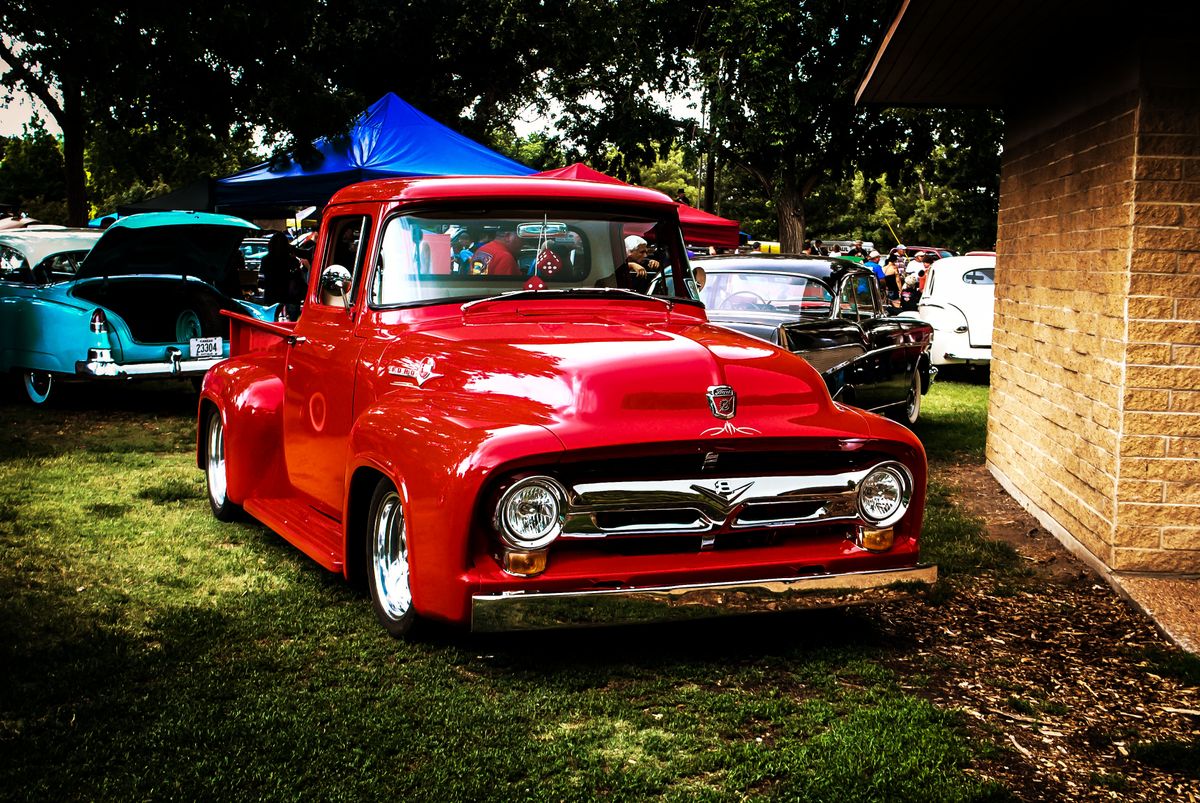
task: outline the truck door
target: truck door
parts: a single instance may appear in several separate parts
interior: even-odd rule
[[[369,210],[350,207],[338,207],[333,216],[323,221],[304,307],[297,322],[287,356],[284,408],[284,450],[290,484],[322,513],[340,521],[342,515],[349,432],[353,422],[355,375],[362,341],[356,333],[361,281],[367,264],[373,221]],[[354,280],[344,299],[323,294],[320,284],[320,271],[337,264],[349,270]]]

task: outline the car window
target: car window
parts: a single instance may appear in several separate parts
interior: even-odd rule
[[[701,299],[709,309],[772,312],[786,312],[817,316],[829,315],[833,294],[821,283],[803,275],[762,273],[708,272],[705,285],[700,294]]]
[[[865,276],[860,276],[854,282],[857,305],[860,318],[868,318],[872,317],[877,313],[876,298],[873,292],[874,282]]]
[[[852,279],[843,282],[839,302],[839,316],[844,319],[849,320],[858,321],[860,316],[858,309],[856,287],[856,282]]]
[[[37,283],[55,283],[69,281],[75,277],[81,264],[88,253],[87,249],[56,253],[47,257],[32,270]]]
[[[23,283],[33,283],[33,275],[27,260],[22,253],[6,245],[0,245],[0,280]]]
[[[962,276],[963,283],[975,285],[994,285],[994,268],[982,268],[965,272]]]
[[[677,222],[597,211],[510,209],[399,215],[385,222],[369,294],[372,307],[461,298],[472,299],[525,289],[618,288],[648,293],[656,273],[662,277],[653,292],[662,295],[676,295],[673,265],[687,265]],[[645,275],[625,269],[626,238],[635,235],[646,240]],[[682,297],[691,297],[685,286]]]
[[[321,264],[325,267],[339,265],[351,272],[352,280],[349,296],[351,303],[357,295],[357,291],[366,261],[366,249],[370,231],[371,219],[368,215],[346,215],[333,218],[328,223],[325,244],[324,260]],[[344,303],[343,299],[322,298],[322,303],[340,305]]]

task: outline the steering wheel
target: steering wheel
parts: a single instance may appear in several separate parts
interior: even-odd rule
[[[732,294],[725,299],[721,306],[722,309],[759,310],[765,307],[770,307],[769,303],[763,298],[757,294],[751,291],[740,291]],[[751,299],[749,301],[743,300],[735,300],[744,297]]]

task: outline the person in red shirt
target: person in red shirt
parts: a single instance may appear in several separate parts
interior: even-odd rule
[[[476,249],[471,259],[471,272],[477,275],[481,274],[493,276],[511,276],[515,277],[523,275],[515,258],[520,251],[520,241],[514,229],[500,229],[493,240]]]

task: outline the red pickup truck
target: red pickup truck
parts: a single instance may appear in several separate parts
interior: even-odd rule
[[[213,512],[222,521],[249,513],[322,565],[367,588],[377,619],[392,636],[404,636],[418,619],[449,622],[484,631],[660,620],[875,600],[936,580],[936,568],[918,561],[927,464],[920,442],[904,426],[832,401],[821,376],[800,357],[761,340],[709,324],[691,277],[674,203],[660,193],[633,187],[539,178],[382,179],[341,189],[324,209],[307,296],[297,322],[266,322],[231,314],[231,357],[207,372],[199,402],[197,456]],[[643,239],[671,287],[662,297],[634,292],[638,271],[625,257]]]

